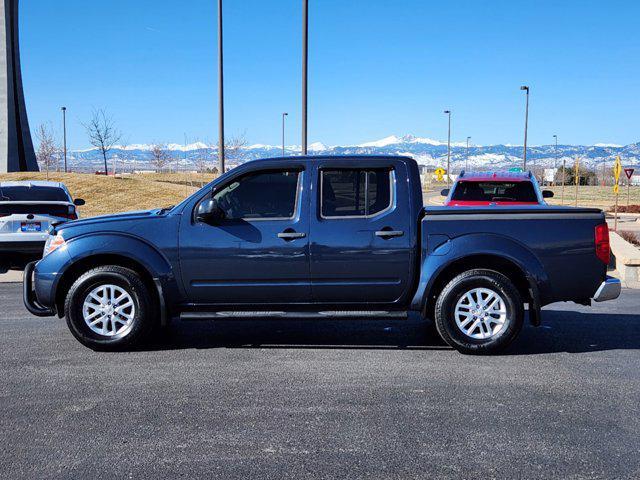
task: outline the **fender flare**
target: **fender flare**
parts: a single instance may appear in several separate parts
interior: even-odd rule
[[[178,287],[173,270],[169,261],[157,248],[142,238],[122,232],[103,232],[94,234],[87,234],[72,238],[67,241],[66,248],[69,259],[60,269],[51,288],[56,299],[60,282],[68,271],[80,262],[95,257],[107,255],[119,256],[141,265],[150,276],[156,289],[160,305],[161,323],[166,326],[169,316],[166,306],[168,304],[167,295],[174,297],[178,296]]]
[[[529,287],[529,292],[533,300],[534,317],[539,317],[538,313],[549,288],[549,281],[545,269],[537,257],[530,249],[513,239],[502,235],[487,233],[475,233],[457,237],[441,243],[430,252],[425,251],[423,245],[423,257],[417,290],[411,302],[411,310],[423,312],[426,308],[434,286],[442,273],[453,264],[470,257],[479,256],[492,256],[511,262],[525,274]],[[424,245],[428,247],[428,240]]]

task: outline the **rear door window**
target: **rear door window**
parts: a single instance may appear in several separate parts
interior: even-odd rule
[[[323,218],[358,217],[366,217],[376,215],[390,208],[392,200],[392,170],[388,168],[378,168],[374,169],[326,169],[321,171],[321,213]]]
[[[532,183],[528,181],[518,182],[488,182],[460,181],[456,186],[452,195],[452,200],[465,201],[507,202],[539,202]]]

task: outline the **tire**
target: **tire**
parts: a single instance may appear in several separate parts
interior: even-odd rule
[[[460,352],[467,354],[494,354],[505,348],[516,338],[523,326],[524,308],[522,297],[511,281],[504,275],[495,271],[483,269],[477,269],[463,272],[450,281],[441,292],[436,301],[434,319],[438,332],[445,342]]]
[[[101,266],[90,270],[79,277],[70,288],[65,301],[64,311],[68,327],[76,339],[89,348],[100,351],[119,350],[136,346],[146,339],[154,327],[156,316],[154,302],[149,290],[138,274],[131,270],[120,266]]]

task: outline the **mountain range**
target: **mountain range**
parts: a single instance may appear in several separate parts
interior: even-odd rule
[[[309,155],[405,155],[415,158],[419,164],[429,167],[446,167],[447,153],[447,142],[409,135],[399,136],[392,135],[379,140],[355,145],[342,145],[328,146],[318,142],[308,145]],[[561,166],[563,161],[568,165],[573,165],[577,156],[581,164],[594,170],[611,164],[618,154],[625,166],[640,166],[640,142],[624,146],[609,144],[579,145],[558,145],[557,152],[555,145],[540,145],[528,146],[527,155],[529,164],[540,167]],[[452,172],[464,168],[481,169],[500,169],[521,166],[523,150],[522,145],[469,145],[468,153],[465,143],[453,142],[451,149]],[[197,142],[189,145],[168,144],[164,148],[168,162],[168,168],[183,170],[194,170],[205,165],[211,168],[216,164],[216,147]],[[115,146],[109,153],[110,170],[115,165],[118,170],[123,163],[128,170],[153,170],[152,145],[137,144],[124,147]],[[239,164],[249,160],[282,156],[282,146],[255,144],[234,149],[228,159],[230,165]],[[69,152],[69,164],[75,170],[90,171],[103,169],[103,161],[100,153],[96,148]],[[285,146],[285,153],[289,156],[300,155],[300,146]]]

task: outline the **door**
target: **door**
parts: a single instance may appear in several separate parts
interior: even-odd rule
[[[209,224],[197,221],[191,211],[184,211],[180,232],[180,260],[183,282],[191,302],[198,304],[266,304],[310,302],[310,294],[308,234],[308,206],[303,197],[305,174],[303,168],[252,171],[240,174],[214,189],[213,196],[226,217]],[[197,209],[198,202],[190,210]],[[207,195],[202,201],[211,197]]]
[[[374,160],[365,161],[359,158],[355,169],[352,162],[344,166],[328,161],[320,166],[314,177],[314,184],[319,190],[312,203],[314,219],[310,234],[312,292],[314,301],[329,304],[343,303],[390,304],[399,302],[407,292],[412,279],[414,258],[412,219],[409,203],[406,166],[401,162]]]

